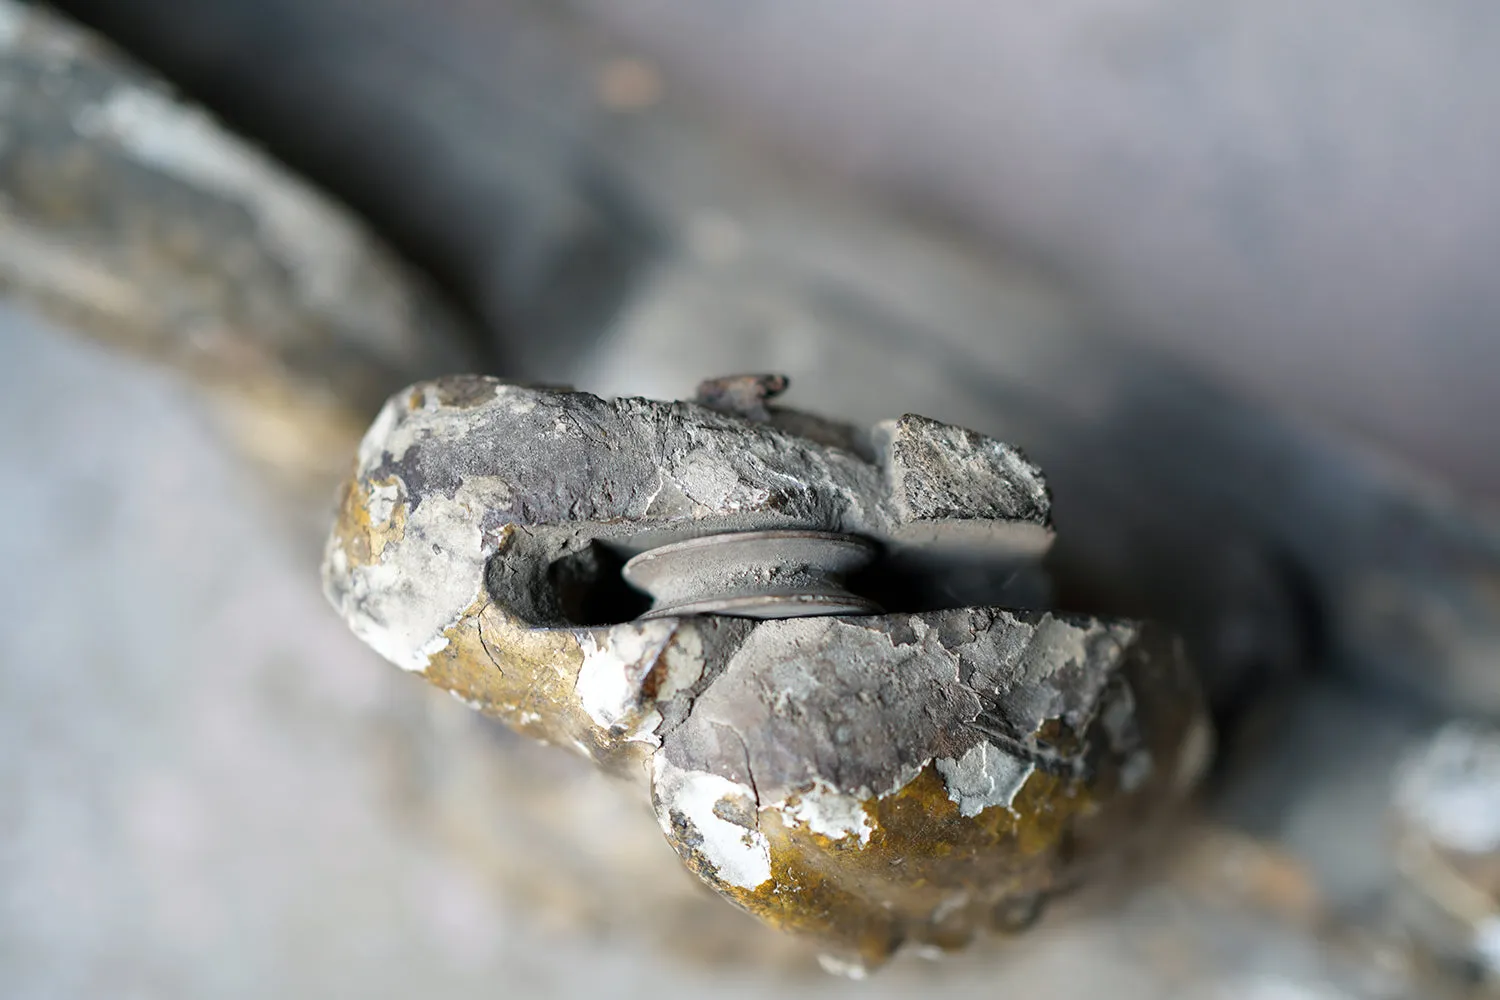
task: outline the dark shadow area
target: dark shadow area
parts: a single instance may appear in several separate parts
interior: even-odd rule
[[[579,142],[577,124],[589,106],[577,80],[553,66],[554,100],[536,104],[537,81],[513,85],[515,75],[535,70],[536,21],[508,30],[506,9],[494,11],[505,45],[491,52],[490,71],[482,81],[468,80],[426,32],[426,17],[413,7],[328,0],[147,0],[126,4],[103,0],[71,0],[55,5],[120,44],[242,133],[359,213],[405,256],[428,272],[489,336],[499,371],[523,376],[557,370],[561,360],[587,350],[659,243],[652,223]]]

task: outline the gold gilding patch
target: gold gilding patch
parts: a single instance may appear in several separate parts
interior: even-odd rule
[[[371,512],[374,496],[373,489],[366,503],[371,558],[376,562],[381,559],[387,545],[393,542],[399,543],[404,537],[409,506],[401,495],[402,489],[400,481],[393,476],[383,480],[372,481],[371,486],[378,489],[393,491],[396,495],[389,503],[383,519],[377,522]]]
[[[425,675],[431,682],[454,693],[488,715],[499,718],[523,734],[552,742],[566,742],[578,731],[569,716],[582,714],[569,704],[583,656],[576,637],[569,631],[529,628],[512,621],[486,597],[480,597],[444,632],[449,644],[431,658]]]
[[[518,732],[535,739],[579,750],[611,769],[622,770],[645,759],[646,747],[609,739],[579,705],[575,690],[584,655],[576,633],[566,629],[535,629],[509,617],[485,596],[475,601],[444,634],[448,645],[432,656],[423,674],[430,682],[453,693],[484,714],[499,719]]]
[[[1059,852],[1066,844],[1073,821],[1091,810],[1092,797],[1081,782],[1037,771],[1030,775],[1010,806],[997,805],[966,818],[950,798],[943,778],[930,763],[909,784],[886,796],[865,801],[873,831],[865,844],[856,837],[833,839],[786,820],[776,808],[761,811],[759,827],[770,844],[772,879],[753,890],[718,884],[739,905],[773,926],[819,938],[825,945],[874,966],[885,960],[904,940],[950,948],[962,948],[985,921],[973,916],[1037,897],[1055,887]],[[953,899],[965,900],[963,915],[953,913]]]
[[[333,531],[335,537],[347,560],[350,567],[372,565],[371,528],[369,509],[370,495],[363,480],[355,474],[346,479],[340,491],[337,517]]]
[[[338,514],[334,529],[334,534],[351,567],[372,565],[380,561],[387,545],[404,539],[408,506],[401,494],[401,482],[394,477],[374,481],[352,476],[345,481],[340,493]],[[383,516],[377,521],[371,514],[377,503],[377,491],[392,490],[396,495],[385,504],[378,504],[383,510]]]

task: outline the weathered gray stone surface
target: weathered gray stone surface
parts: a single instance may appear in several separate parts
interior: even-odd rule
[[[535,388],[464,375],[419,383],[392,396],[365,436],[325,551],[324,590],[356,634],[400,668],[418,673],[527,735],[574,748],[621,774],[649,772],[660,825],[693,872],[768,924],[807,936],[854,969],[882,964],[904,944],[959,949],[990,924],[1006,930],[1102,861],[1144,841],[1205,771],[1212,743],[1197,684],[1176,640],[1134,623],[942,604],[942,593],[914,598],[932,611],[750,621],[711,614],[642,619],[618,596],[597,625],[566,614],[623,586],[599,547],[646,555],[686,543],[822,531],[884,550],[867,572],[906,581],[908,561],[926,558],[937,577],[957,551],[967,571],[991,574],[990,602],[1004,602],[1007,580],[1051,543],[1049,494],[1040,472],[1009,445],[914,415],[834,434],[829,445],[782,428],[835,425],[750,401],[724,408]],[[689,562],[678,569],[688,583],[708,587],[723,574]],[[775,565],[758,571],[772,587]]]

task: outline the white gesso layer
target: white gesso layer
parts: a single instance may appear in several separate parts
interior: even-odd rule
[[[376,564],[364,566],[337,565],[343,552],[335,545],[330,552],[334,574],[348,578],[347,606],[352,630],[376,651],[402,669],[421,672],[427,668],[431,657],[450,643],[445,633],[481,595],[486,557],[478,524],[486,501],[471,481],[459,488],[453,500],[431,495],[408,514],[402,539],[389,541]],[[390,515],[384,496],[372,496],[371,505]]]
[[[673,814],[680,814],[697,832],[702,840],[695,848],[725,883],[747,889],[756,889],[771,878],[771,865],[768,840],[759,830],[747,828],[719,816],[714,808],[726,800],[747,815],[756,815],[754,791],[748,786],[711,773],[679,769],[658,753],[654,762],[654,784],[658,805],[658,818],[664,832],[671,836]]]
[[[640,694],[641,686],[672,637],[675,625],[670,619],[617,625],[604,632],[602,641],[597,633],[590,631],[579,634],[583,660],[576,682],[575,692],[582,707],[596,725],[607,730],[617,726],[626,727],[626,738],[658,744],[654,731],[661,720],[660,713],[653,709],[643,711]]]
[[[1500,759],[1500,732],[1479,724],[1460,722],[1447,724],[1431,742],[1406,758],[1397,773],[1395,803],[1407,820],[1441,846],[1454,851],[1479,855],[1500,851]]]
[[[791,797],[780,807],[783,814],[813,832],[837,841],[854,835],[863,844],[868,843],[874,831],[861,798],[839,792],[823,782],[819,781],[807,790]]]
[[[972,817],[993,806],[1011,806],[1016,795],[1034,771],[1034,765],[1008,754],[986,741],[982,741],[971,748],[960,758],[939,758],[934,763],[944,778],[950,800],[958,804],[963,817]]]

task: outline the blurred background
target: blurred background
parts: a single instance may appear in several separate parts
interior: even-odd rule
[[[50,8],[0,0],[0,457],[0,555],[8,566],[0,620],[0,985],[20,996],[640,996],[877,994],[1303,998],[1475,996],[1500,975],[1500,537],[1492,514],[1500,494],[1500,187],[1500,14],[1476,0],[1408,4],[1071,0],[1052,4],[515,0],[66,0]],[[860,421],[918,411],[1018,442],[1048,471],[1056,499],[1058,603],[1073,609],[1164,618],[1185,633],[1222,730],[1221,756],[1178,864],[1130,891],[1078,904],[1026,937],[932,964],[911,956],[860,986],[823,976],[810,955],[712,899],[681,872],[639,797],[555,751],[526,745],[381,662],[351,637],[318,595],[316,565],[336,483],[381,399],[416,378],[458,369],[674,399],[723,372],[786,371],[790,405]]]

